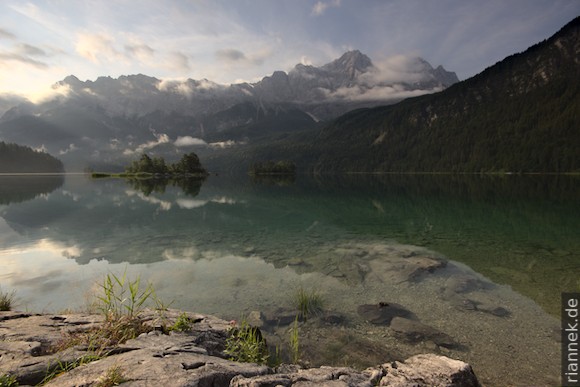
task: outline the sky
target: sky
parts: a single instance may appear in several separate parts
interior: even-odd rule
[[[219,83],[255,82],[277,70],[289,71],[298,63],[318,66],[332,61],[348,50],[358,49],[377,63],[396,57],[422,57],[434,66],[442,65],[446,70],[456,72],[460,80],[471,77],[504,58],[551,36],[580,13],[580,0],[215,0],[1,0],[0,5],[0,94],[15,94],[37,99],[49,93],[53,84],[71,74],[82,80],[94,80],[101,75],[115,77],[141,73],[161,79],[207,79]]]

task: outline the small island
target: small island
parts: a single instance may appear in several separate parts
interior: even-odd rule
[[[116,173],[94,172],[90,175],[94,178],[110,177],[139,178],[143,179],[150,178],[169,178],[173,179],[184,178],[191,178],[204,179],[210,174],[203,167],[197,155],[193,152],[181,156],[183,157],[177,162],[168,165],[162,157],[151,157],[146,154],[142,155],[139,160],[133,161],[130,165],[126,167],[124,173]]]

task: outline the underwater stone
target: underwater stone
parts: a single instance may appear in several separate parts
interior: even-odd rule
[[[357,309],[358,314],[371,323],[378,325],[390,325],[394,317],[403,317],[408,319],[417,320],[415,314],[399,304],[394,303],[381,302],[377,304],[366,304],[360,305]]]
[[[411,343],[417,343],[425,341],[431,341],[438,346],[448,348],[457,348],[461,346],[450,336],[432,327],[417,321],[413,321],[405,318],[395,317],[392,321],[390,327],[398,336]]]

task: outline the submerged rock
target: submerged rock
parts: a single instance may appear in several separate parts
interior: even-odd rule
[[[400,317],[395,317],[392,321],[390,327],[396,334],[399,337],[409,342],[414,343],[429,341],[433,342],[438,346],[450,349],[457,349],[462,346],[450,336],[432,327],[417,321],[415,321]]]
[[[394,303],[381,302],[377,304],[365,304],[361,305],[356,309],[359,315],[371,323],[378,325],[390,325],[394,317],[402,317],[408,319],[417,320],[415,314],[399,304]]]
[[[503,317],[503,318],[511,316],[511,312],[507,309],[503,307],[493,305],[470,299],[464,298],[455,298],[451,300],[452,305],[461,310],[474,311],[490,314],[497,317]]]

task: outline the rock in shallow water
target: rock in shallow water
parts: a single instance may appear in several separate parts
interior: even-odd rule
[[[372,324],[381,325],[390,325],[394,317],[401,317],[413,320],[417,320],[415,314],[399,304],[394,303],[381,302],[377,304],[366,304],[360,305],[357,309],[358,314]]]
[[[400,337],[408,342],[415,343],[426,341],[431,341],[438,346],[453,349],[459,348],[462,346],[450,336],[432,327],[417,321],[413,321],[405,318],[395,317],[392,321],[390,327]]]

